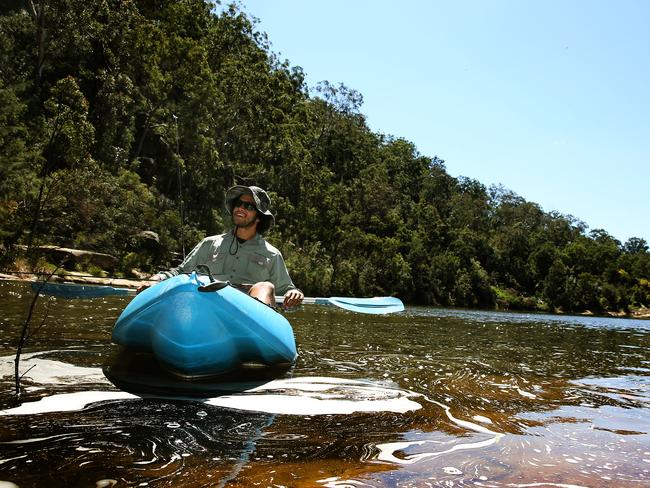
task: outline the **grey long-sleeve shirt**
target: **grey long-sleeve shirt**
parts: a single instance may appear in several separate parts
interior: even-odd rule
[[[177,275],[194,271],[198,265],[206,265],[215,279],[243,285],[266,281],[273,283],[277,294],[284,295],[288,290],[296,288],[291,279],[280,251],[267,242],[257,234],[253,239],[236,244],[233,232],[205,238],[189,253],[181,265],[168,271],[159,273],[167,278]]]

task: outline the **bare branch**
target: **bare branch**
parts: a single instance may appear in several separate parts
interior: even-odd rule
[[[30,332],[30,325],[37,301],[44,286],[58,270],[62,266],[63,262],[62,262],[47,276],[41,281],[40,285],[35,292],[29,308],[27,316],[23,325],[17,347],[16,354],[14,361],[15,391],[16,398],[20,398],[21,393],[20,388],[20,381],[22,377],[19,372],[20,360],[22,351],[29,337],[38,331],[44,324],[45,318],[43,321],[34,331]]]

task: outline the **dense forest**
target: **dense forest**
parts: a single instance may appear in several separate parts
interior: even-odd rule
[[[119,257],[118,273],[128,276],[136,269],[146,272],[166,267],[204,236],[221,232],[230,224],[223,208],[225,190],[233,184],[255,184],[269,190],[278,222],[267,239],[282,250],[295,282],[309,295],[398,295],[409,303],[472,307],[605,312],[650,306],[650,255],[646,241],[635,237],[622,244],[604,230],[591,230],[576,217],[548,212],[505,188],[486,186],[471,178],[449,176],[442,159],[423,155],[406,139],[369,130],[362,112],[362,94],[342,84],[323,82],[308,88],[300,68],[276,57],[267,38],[239,5],[216,5],[204,0],[8,0],[0,8],[0,267],[11,271],[37,245],[49,244],[98,251]]]

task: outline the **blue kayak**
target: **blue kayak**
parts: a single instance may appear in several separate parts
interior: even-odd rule
[[[193,273],[189,275],[179,275],[150,287],[135,297],[123,311],[115,324],[112,336],[113,342],[135,350],[151,352],[161,364],[175,374],[191,379],[225,374],[251,363],[272,366],[290,364],[295,361],[297,354],[292,327],[285,317],[266,305],[225,283],[210,283],[209,277]]]

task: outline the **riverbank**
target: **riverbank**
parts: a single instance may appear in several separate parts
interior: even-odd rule
[[[599,314],[592,312],[588,310],[584,312],[580,313],[580,315],[595,316],[601,316],[601,315],[619,318],[649,319],[650,319],[650,309],[645,307],[641,307],[641,308],[633,310],[628,313],[624,312],[607,312],[604,314]]]
[[[62,282],[93,285],[101,285],[122,287],[136,289],[146,281],[133,279],[108,277],[99,277],[90,275],[86,273],[78,272],[66,271],[65,275],[53,275],[49,280],[53,282]],[[42,275],[35,273],[21,272],[19,273],[0,273],[0,280],[25,281],[29,281],[34,282],[42,279]]]

